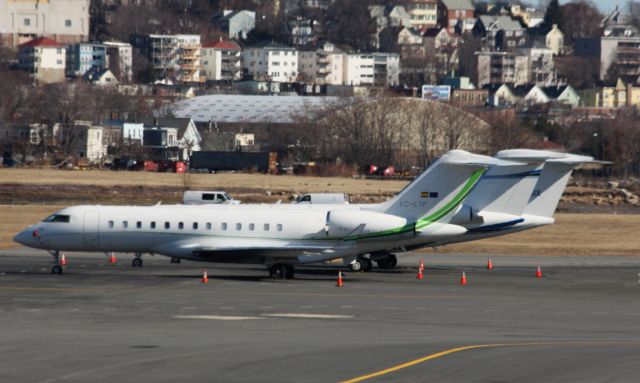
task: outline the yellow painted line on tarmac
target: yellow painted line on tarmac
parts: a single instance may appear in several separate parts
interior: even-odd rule
[[[509,343],[487,344],[465,346],[451,349],[432,354],[382,370],[339,382],[342,383],[354,383],[376,378],[403,369],[451,354],[469,350],[480,349],[504,347],[540,346],[551,345],[569,345],[592,344],[625,344],[629,342],[621,341],[594,341],[590,342],[576,341],[569,341],[567,342],[542,342],[520,343]]]
[[[355,383],[374,378],[394,372],[403,369],[431,360],[462,351],[485,348],[491,348],[507,346],[515,346],[512,344],[486,344],[482,345],[475,345],[460,347],[436,353],[401,364],[379,371],[340,382],[343,383]]]

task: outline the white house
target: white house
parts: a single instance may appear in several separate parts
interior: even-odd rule
[[[241,79],[242,75],[241,62],[241,49],[239,45],[232,41],[225,41],[221,39],[212,43],[203,44],[202,49],[202,67],[207,81],[219,81],[224,80],[229,81]]]
[[[79,139],[74,148],[74,154],[80,158],[85,158],[93,162],[101,161],[107,154],[107,147],[103,141],[104,130],[102,126],[95,126],[88,123],[79,123],[74,129],[82,129]]]
[[[177,133],[177,141],[174,145],[170,145],[168,140],[166,146],[177,146],[179,151],[178,154],[178,159],[182,160],[186,160],[191,157],[192,152],[201,150],[202,137],[198,131],[194,122],[191,118],[156,118],[144,120],[144,126],[148,132],[150,130],[170,131],[170,129],[176,129]],[[152,144],[152,142],[147,143],[145,138],[145,146],[149,146],[146,144]]]
[[[298,53],[295,48],[275,43],[268,43],[266,44],[256,45],[245,48],[242,55],[242,68],[247,74],[251,75],[257,80],[269,80],[279,82],[295,82],[298,76]]]
[[[27,42],[19,46],[19,51],[18,55],[20,68],[28,71],[35,80],[42,83],[48,83],[61,82],[65,80],[66,52],[66,48],[51,39],[42,37]]]
[[[544,104],[550,102],[551,98],[538,86],[534,85],[524,97],[523,102],[530,105],[535,104]]]
[[[125,122],[122,126],[122,139],[130,145],[136,143],[142,146],[144,143],[143,139],[144,133],[144,123],[133,123]]]
[[[223,32],[228,33],[228,37],[232,39],[246,39],[248,35],[255,27],[255,22],[256,14],[254,11],[244,10],[235,11],[231,10],[224,10],[215,14],[213,18],[213,23]]]

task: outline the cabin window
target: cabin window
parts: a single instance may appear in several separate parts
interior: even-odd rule
[[[114,222],[113,220],[109,220],[108,223],[108,228],[114,228]]]
[[[156,222],[154,221],[153,220],[150,224],[150,228],[152,229],[156,229]]]
[[[141,221],[137,221],[136,223],[136,227],[137,229],[141,229],[142,227],[142,223]]]
[[[236,230],[238,231],[242,230],[242,224],[240,223],[236,223]]]
[[[202,200],[206,200],[210,201],[215,200],[215,194],[211,193],[206,193],[202,194]]]
[[[224,231],[228,230],[227,229],[227,223],[222,223],[221,225],[221,229]]]
[[[193,222],[193,226],[192,224],[193,230],[197,230],[198,228],[198,224],[197,222]]]
[[[212,230],[212,224],[209,222],[207,222],[206,225],[206,229],[208,230]]]
[[[166,230],[167,229],[170,229],[170,222],[165,222],[164,226]]]
[[[123,229],[127,229],[128,227],[128,221],[122,221],[122,227]]]
[[[249,229],[250,231],[254,231],[255,227],[256,226],[252,223],[249,224]]]
[[[271,226],[267,223],[265,223],[263,227],[264,231],[269,231],[270,227]]]
[[[184,229],[184,224],[183,222],[179,222],[178,224],[178,228],[181,230]]]
[[[283,229],[283,225],[281,224],[277,224],[277,231],[282,231]]]

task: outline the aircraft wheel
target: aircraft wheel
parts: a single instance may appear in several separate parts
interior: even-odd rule
[[[134,258],[132,262],[132,267],[142,267],[143,261],[142,263],[142,259],[138,258]]]
[[[395,255],[389,253],[388,257],[380,259],[376,261],[378,267],[382,269],[390,269],[394,268],[397,264],[397,259]]]
[[[56,265],[52,267],[51,273],[54,274],[62,274],[62,267],[58,265]]]
[[[353,272],[359,272],[363,271],[364,267],[364,263],[362,258],[358,258],[349,264],[349,269]]]
[[[366,258],[362,258],[361,260],[363,263],[363,270],[364,272],[368,272],[371,271],[372,267],[372,261]]]
[[[285,278],[288,279],[294,279],[294,276],[295,270],[293,265],[285,265],[286,269]]]
[[[285,264],[275,264],[270,266],[269,270],[270,274],[270,277],[274,279],[285,279],[287,275],[287,268]]]

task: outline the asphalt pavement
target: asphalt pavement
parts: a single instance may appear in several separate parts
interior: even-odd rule
[[[339,265],[298,267],[295,280],[271,281],[263,265],[222,265],[187,262],[172,265],[166,257],[145,255],[143,268],[131,268],[131,255],[117,253],[118,263],[112,266],[102,254],[67,254],[68,263],[62,275],[50,275],[51,256],[35,249],[0,250],[0,382],[164,382],[189,381],[236,382],[328,382],[351,381],[382,382],[635,382],[640,373],[640,257],[534,257],[492,256],[494,270],[486,270],[487,257],[458,254],[403,254],[396,270],[344,274],[344,287],[335,287]],[[421,257],[426,264],[423,280],[415,278]],[[208,269],[209,284],[201,283],[202,269]],[[468,285],[459,285],[462,270],[467,275]],[[536,266],[541,265],[543,278],[534,277]]]

